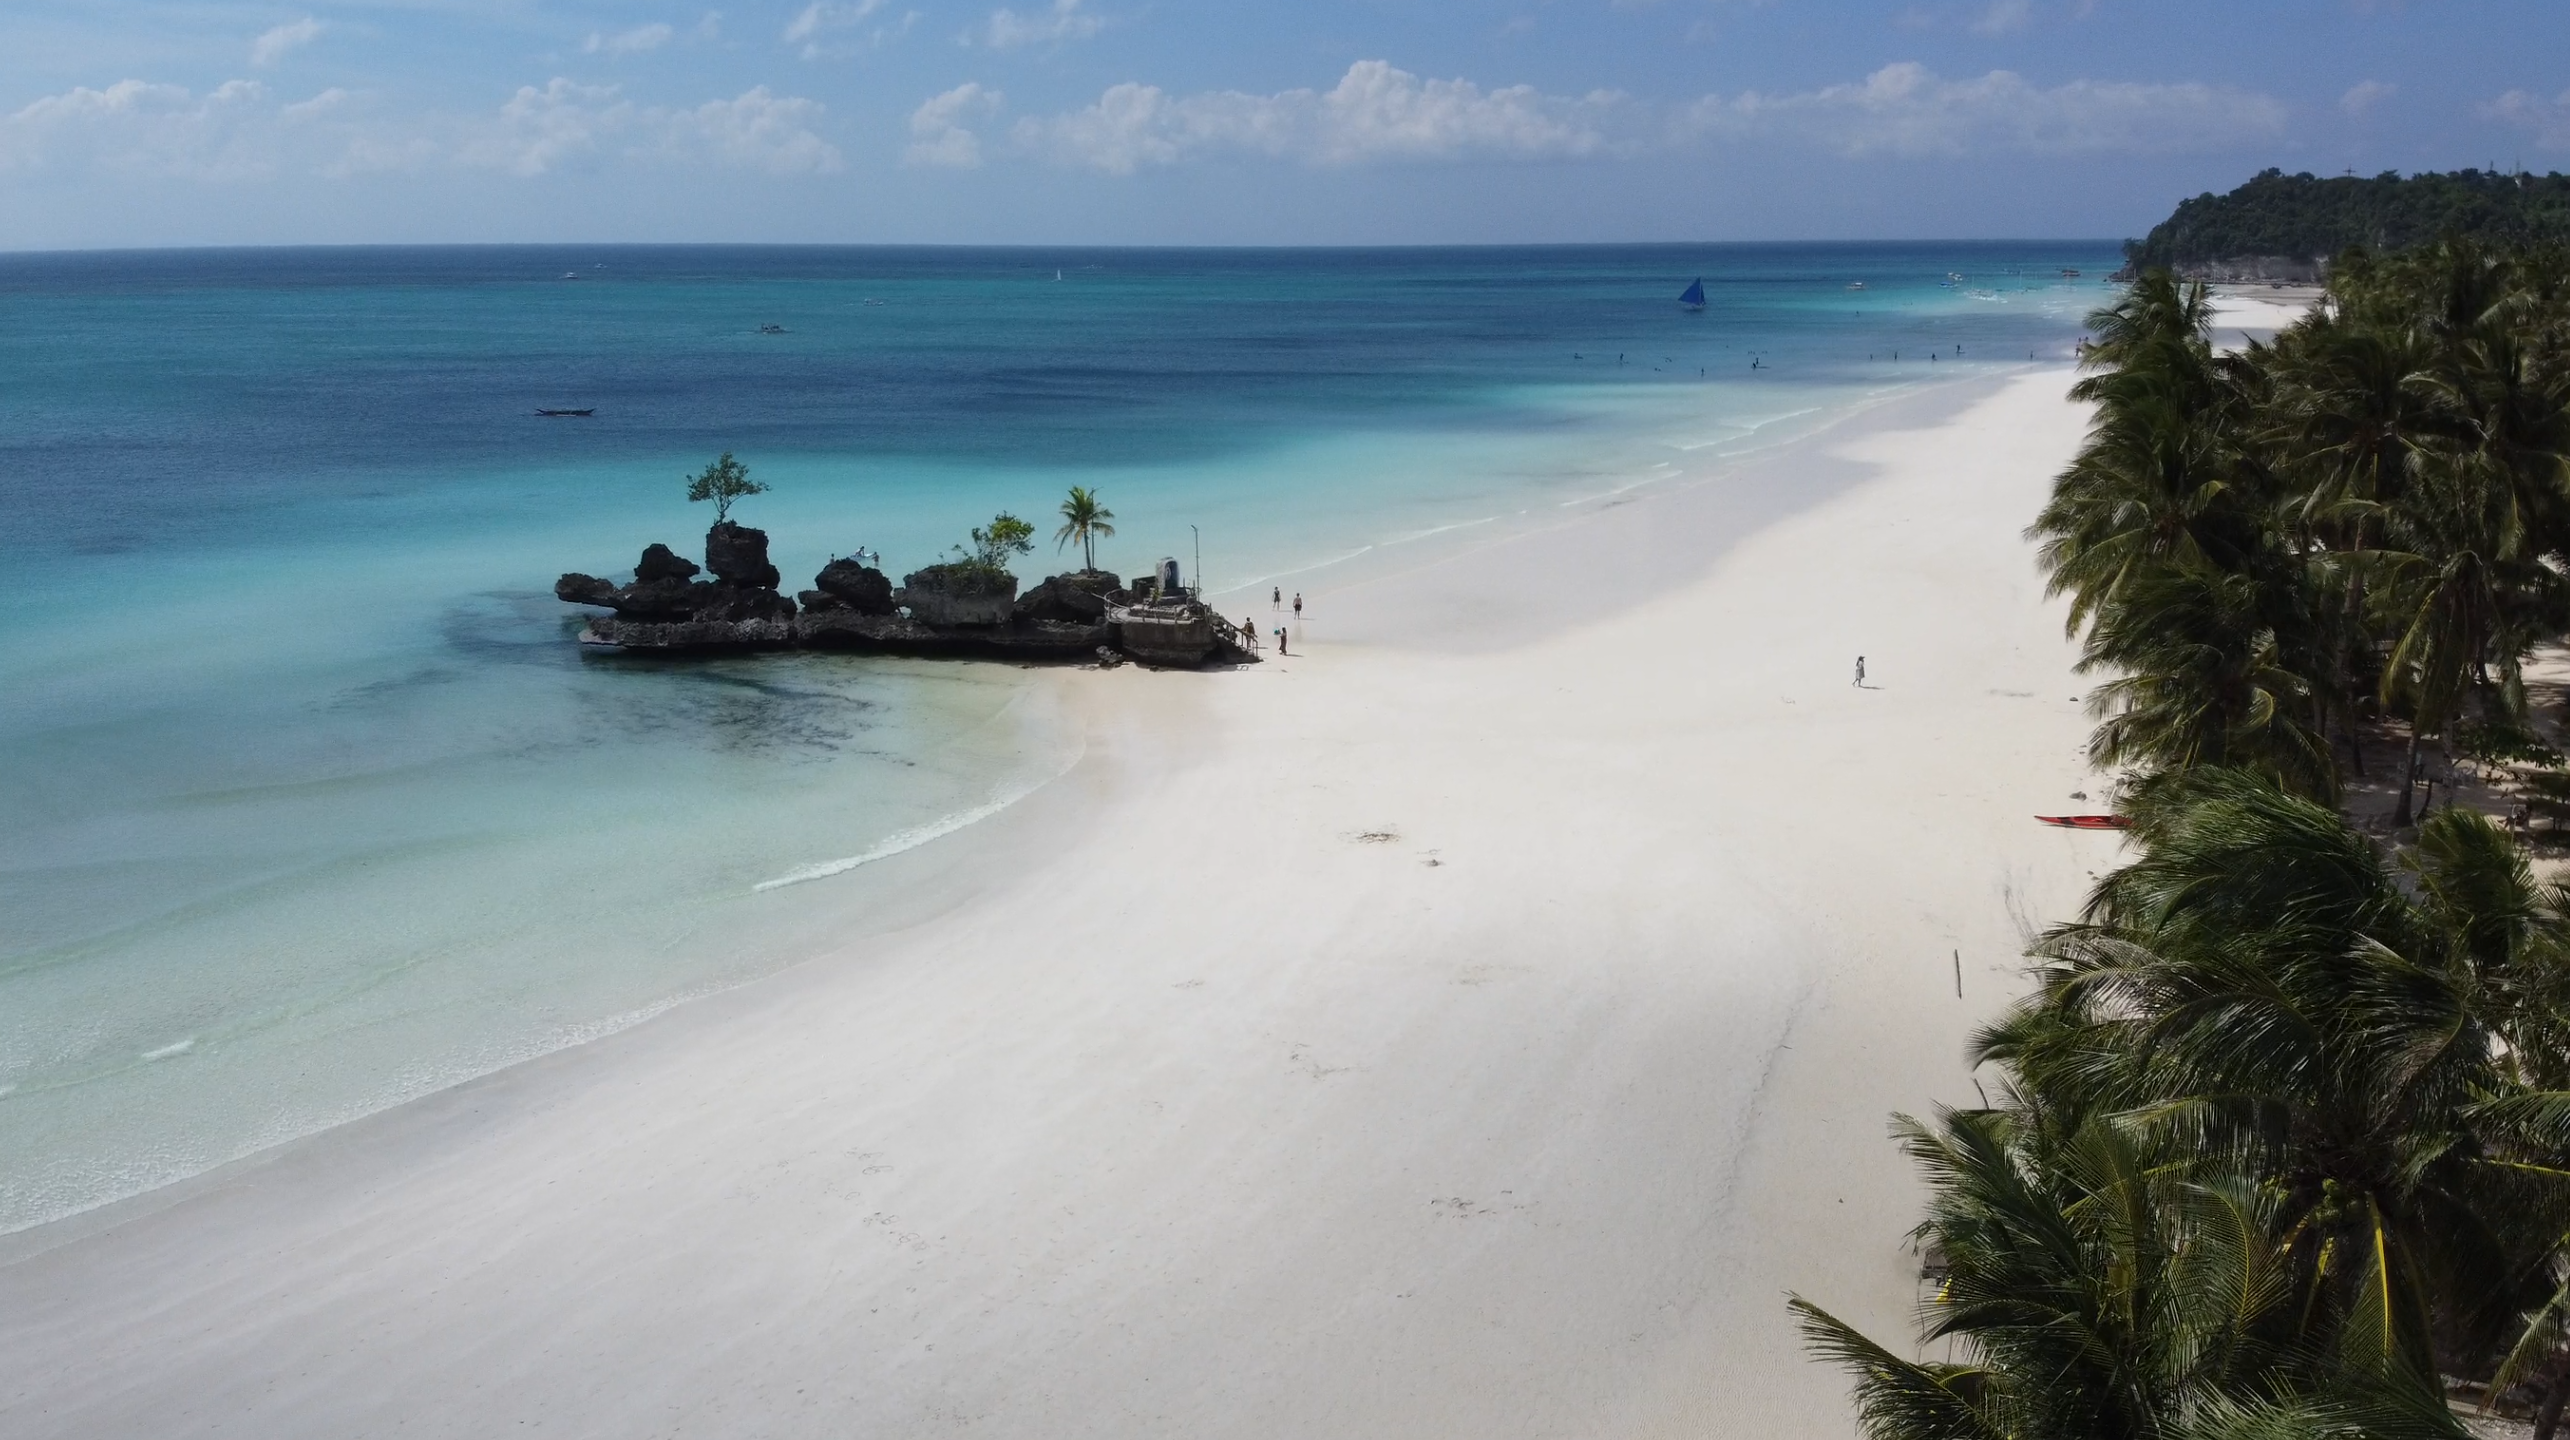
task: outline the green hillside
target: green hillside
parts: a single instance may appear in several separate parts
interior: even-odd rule
[[[2204,194],[2186,201],[2141,241],[2126,242],[2127,259],[2135,266],[2180,269],[2249,257],[2285,257],[2299,261],[2331,256],[2355,244],[2377,249],[2407,247],[2452,231],[2498,240],[2570,237],[2570,175],[2511,175],[2482,171],[2323,178],[2268,169],[2226,195]]]

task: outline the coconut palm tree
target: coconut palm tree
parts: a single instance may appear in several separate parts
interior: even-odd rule
[[[2141,855],[2098,885],[2081,920],[2043,936],[2033,997],[1977,1037],[1974,1058],[2003,1075],[1993,1108],[1901,1125],[1902,1140],[1931,1183],[1926,1238],[1948,1266],[1923,1326],[1950,1359],[1914,1362],[1797,1299],[1811,1345],[1855,1371],[1864,1425],[1877,1440],[2459,1436],[2439,1373],[2539,1385],[2538,1440],[2552,1440],[2570,1404],[2570,888],[2538,884],[2505,831],[2453,808],[2421,820],[2405,852],[2355,832],[2327,805],[2337,791],[2327,738],[2335,709],[2352,745],[2364,697],[2411,720],[2411,748],[2474,723],[2524,729],[2523,656],[2570,627],[2570,246],[2508,253],[2457,240],[2394,256],[2349,256],[2332,275],[2333,305],[2268,346],[2215,355],[2202,288],[2148,274],[2090,324],[2099,337],[2075,393],[2098,406],[2092,432],[2030,532],[2099,685],[2092,760],[2119,768]]]
[[[2268,432],[2297,523],[2310,538],[2307,550],[2335,578],[2314,594],[2314,640],[2321,657],[2318,694],[2344,721],[2350,764],[2359,776],[2366,772],[2356,730],[2361,697],[2372,684],[2373,657],[2366,622],[2369,568],[2363,558],[2381,537],[2380,512],[2405,496],[2411,471],[2425,447],[2449,432],[2448,418],[2420,380],[2434,360],[2434,349],[2415,328],[2356,326],[2324,313],[2289,332],[2277,346],[2278,382]]]
[[[1931,1209],[1918,1237],[1946,1262],[1937,1295],[1924,1309],[1924,1341],[1948,1341],[1969,1358],[1945,1363],[1906,1360],[1799,1296],[1792,1302],[1810,1345],[1856,1373],[1859,1415],[1872,1440],[2148,1440],[2251,1435],[2414,1437],[2459,1440],[2468,1433],[2445,1408],[2433,1376],[2399,1357],[2309,1347],[2277,1232],[2275,1195],[2243,1177],[2195,1180],[2168,1147],[2102,1120],[2052,1139],[2004,1113],[1947,1113],[1934,1127],[1903,1119],[1899,1134],[1931,1183]]]
[[[2144,857],[2101,881],[2084,920],[2045,937],[2038,994],[1979,1038],[1978,1058],[2003,1063],[2048,1112],[2090,1123],[2100,1116],[2167,1141],[2198,1178],[2248,1175],[2274,1197],[2274,1235],[2298,1314],[2426,1374],[2441,1351],[2487,1352],[2547,1290],[2547,1257],[2559,1256],[2570,1181],[2552,1182],[2503,1157],[2473,1115],[2520,1084],[2501,1061],[2513,1038],[2551,1037],[2563,1018],[2553,982],[2528,988],[2526,974],[2557,976],[2570,927],[2558,899],[2534,888],[2506,835],[2477,815],[2449,811],[2428,821],[2408,879],[2334,813],[2242,771],[2197,771],[2170,787],[2140,815]]]
[[[2174,773],[2135,806],[2142,857],[2099,883],[2084,919],[2044,938],[2038,992],[1979,1038],[1976,1057],[2007,1074],[1999,1108],[1900,1126],[1933,1196],[1921,1231],[1949,1266],[1924,1334],[1962,1347],[1953,1364],[1907,1361],[1804,1302],[1796,1305],[1813,1347],[1857,1371],[1859,1408],[1877,1438],[2286,1435],[2461,1435],[2435,1380],[2440,1370],[2484,1374],[2499,1361],[2570,1392],[2570,1089],[2528,1090],[2526,1065],[2549,1077],[2570,1068],[2560,1029],[2569,1018],[2570,895],[2536,886],[2507,836],[2477,816],[2448,812],[2428,822],[2407,876],[2335,815],[2243,770]]]
[[[1114,514],[1100,505],[1095,492],[1086,487],[1072,486],[1059,511],[1065,522],[1056,532],[1057,552],[1074,539],[1082,544],[1084,551],[1083,570],[1094,571],[1094,539],[1102,537],[1111,538],[1116,532],[1111,522]]]
[[[2102,769],[2134,768],[2145,774],[2203,766],[2241,765],[2268,773],[2303,794],[2325,799],[2335,795],[2335,774],[2324,737],[2301,724],[2310,685],[2286,660],[2289,637],[2299,629],[2303,589],[2286,576],[2235,573],[2202,561],[2151,567],[2123,585],[2114,602],[2098,613],[2086,637],[2079,669],[2112,676],[2092,693],[2089,707],[2101,720],[2090,747],[2091,762]]]

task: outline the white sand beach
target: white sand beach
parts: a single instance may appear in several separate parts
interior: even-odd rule
[[[1228,674],[1048,671],[1088,730],[1087,756],[1060,780],[983,824],[845,875],[845,950],[636,1027],[0,1246],[0,1432],[13,1436],[594,1436],[1431,1437],[1852,1435],[1844,1377],[1804,1358],[1784,1304],[1790,1288],[1889,1339],[1909,1334],[1917,1190],[1885,1133],[1889,1113],[1976,1100],[1965,1037],[2019,990],[2021,926],[2067,916],[2119,841],[2032,822],[2085,805],[2083,683],[2021,533],[2086,423],[2058,367],[1911,396],[1717,480],[1565,508],[1560,521],[1365,577],[1312,575],[1294,655]]]
[[[2232,348],[2247,340],[2271,341],[2276,333],[2292,325],[2323,300],[2325,292],[2318,286],[2268,287],[2221,286],[2212,288],[2212,339],[2216,345]]]

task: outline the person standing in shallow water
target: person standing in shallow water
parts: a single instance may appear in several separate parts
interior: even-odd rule
[[[1281,587],[1271,588],[1271,610],[1282,609]]]
[[[1292,609],[1297,625],[1299,623],[1303,608],[1303,599],[1298,591],[1292,602]]]
[[[1854,677],[1851,683],[1858,688],[1863,688],[1865,681],[1865,658],[1861,655],[1856,658],[1854,670]]]

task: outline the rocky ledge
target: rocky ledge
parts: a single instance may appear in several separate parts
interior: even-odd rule
[[[621,651],[702,654],[799,648],[944,657],[1069,660],[1107,654],[1172,667],[1254,660],[1234,630],[1198,603],[1136,592],[1110,571],[1075,571],[1050,577],[1020,597],[1013,574],[973,565],[939,564],[907,575],[897,589],[883,572],[851,559],[834,559],[793,599],[780,593],[766,533],[724,520],[707,533],[704,569],[659,543],[645,548],[628,583],[568,572],[555,583],[557,599],[611,612],[591,619],[579,638],[585,645]]]

